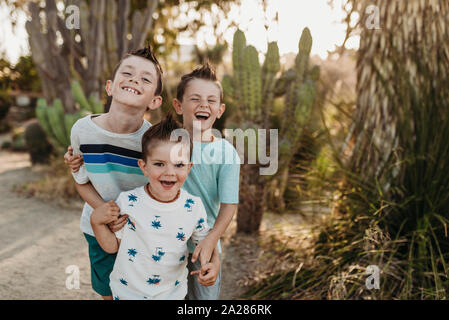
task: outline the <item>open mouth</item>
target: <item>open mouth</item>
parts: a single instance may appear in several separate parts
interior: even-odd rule
[[[198,112],[194,114],[196,119],[201,121],[202,120],[207,120],[210,116],[210,114],[206,112]]]
[[[126,86],[125,86],[121,88],[122,90],[132,93],[136,95],[141,95],[141,92],[136,89]]]
[[[170,189],[175,185],[176,181],[169,181],[161,180],[160,182],[164,189]]]

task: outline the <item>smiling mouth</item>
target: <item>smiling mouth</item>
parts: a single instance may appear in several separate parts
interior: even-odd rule
[[[195,119],[202,121],[200,120],[205,120],[209,119],[210,116],[211,115],[205,112],[199,112],[195,113]]]
[[[161,180],[160,182],[164,189],[170,189],[175,185],[176,181],[169,181]]]
[[[124,86],[126,87],[122,87],[121,89],[128,92],[132,93],[136,95],[141,95],[140,91],[139,91],[136,89],[130,87]]]

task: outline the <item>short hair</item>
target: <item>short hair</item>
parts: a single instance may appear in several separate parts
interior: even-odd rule
[[[185,90],[189,82],[195,79],[201,79],[211,81],[215,83],[218,87],[220,91],[220,103],[223,99],[223,89],[221,84],[217,79],[215,71],[207,60],[202,66],[198,67],[191,72],[182,76],[180,82],[177,87],[177,94],[176,96],[179,101],[182,101]]]
[[[141,57],[150,61],[155,65],[155,67],[157,74],[158,79],[157,80],[157,86],[155,91],[155,95],[161,95],[163,87],[162,80],[163,71],[161,65],[152,51],[150,46],[148,45],[148,46],[143,48],[132,51],[126,54],[119,62],[114,69],[112,79],[114,79],[117,71],[123,61],[131,56],[136,56]]]
[[[170,141],[175,142],[183,142],[183,136],[178,136],[178,140],[174,141],[170,139],[173,131],[177,129],[183,129],[182,125],[176,120],[170,112],[161,122],[157,124],[152,126],[146,131],[142,137],[141,144],[142,148],[141,159],[146,161],[147,157],[151,154],[150,150],[159,143],[164,142]],[[187,137],[189,140],[189,156],[190,162],[192,158],[193,143],[190,137],[187,132],[185,132]]]

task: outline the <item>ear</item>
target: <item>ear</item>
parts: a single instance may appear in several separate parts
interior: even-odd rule
[[[182,115],[182,106],[180,101],[176,98],[174,100],[173,98],[172,104],[177,114]]]
[[[226,108],[225,104],[221,104],[218,111],[217,119],[220,119]]]
[[[107,80],[105,88],[106,91],[108,96],[111,96],[112,94],[112,82],[111,80]]]
[[[138,159],[138,165],[144,175],[146,176],[145,167],[146,169],[146,164],[144,160],[140,159]]]
[[[150,110],[154,110],[160,107],[162,103],[162,97],[160,96],[155,96],[152,101],[147,107]]]
[[[187,172],[190,173],[190,171],[193,165],[193,162],[191,162],[188,164],[188,168]]]

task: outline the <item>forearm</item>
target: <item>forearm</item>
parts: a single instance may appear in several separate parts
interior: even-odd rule
[[[220,210],[216,220],[213,227],[210,231],[208,237],[213,239],[217,242],[227,229],[237,209],[238,204],[229,204],[221,203]]]
[[[103,224],[93,224],[91,223],[97,242],[99,243],[103,250],[107,252],[108,253],[112,254],[117,252],[119,247],[119,241],[116,237],[114,233],[109,229],[107,225]]]
[[[211,263],[218,264],[219,266],[220,262],[220,258],[219,253],[218,246],[216,246],[213,252],[211,259]]]
[[[78,193],[84,201],[88,203],[94,210],[105,202],[90,182],[89,182],[85,184],[81,184],[75,183],[76,189]]]

